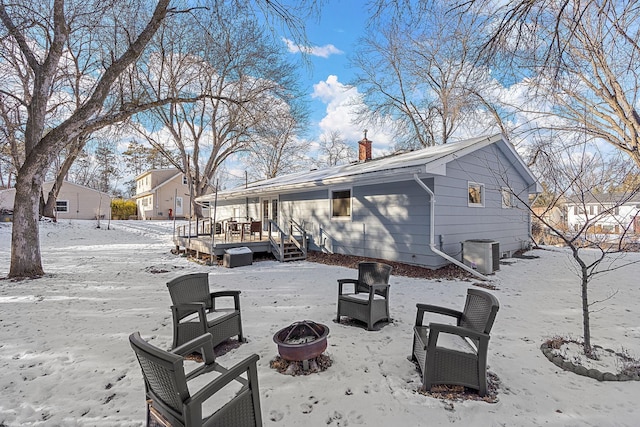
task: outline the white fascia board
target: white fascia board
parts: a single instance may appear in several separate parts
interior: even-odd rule
[[[245,197],[254,197],[266,195],[292,193],[302,191],[313,191],[314,188],[321,189],[327,189],[332,186],[348,184],[357,185],[371,185],[381,183],[403,181],[412,179],[414,174],[425,174],[425,166],[418,167],[414,167],[390,169],[386,170],[373,172],[366,174],[351,175],[295,184],[290,184],[278,186],[272,186],[261,188],[249,188],[227,193],[218,193],[218,200],[222,200],[235,199]],[[196,201],[211,201],[215,199],[215,193],[211,193],[197,198]]]
[[[438,161],[431,162],[427,164],[425,164],[424,169],[427,173],[435,175],[446,176],[446,169],[448,162],[449,164],[450,159],[438,159]]]

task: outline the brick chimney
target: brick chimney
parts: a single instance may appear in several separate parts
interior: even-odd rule
[[[358,142],[359,146],[359,156],[358,160],[361,162],[371,160],[372,156],[372,141],[367,139],[366,134],[367,136],[367,131],[365,128],[364,133],[364,138]]]

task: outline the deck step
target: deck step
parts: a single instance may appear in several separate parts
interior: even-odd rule
[[[282,262],[286,262],[293,261],[302,260],[306,259],[305,254],[293,243],[284,243],[284,250]]]

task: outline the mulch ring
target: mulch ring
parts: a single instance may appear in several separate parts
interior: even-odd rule
[[[269,367],[276,370],[282,374],[295,376],[300,375],[308,375],[314,373],[322,372],[328,369],[332,365],[332,361],[330,357],[324,354],[321,354],[313,359],[309,360],[309,369],[305,371],[303,367],[303,361],[292,361],[286,360],[279,356],[277,356],[269,362]]]
[[[435,270],[429,268],[380,259],[338,254],[330,254],[317,251],[309,251],[307,255],[307,261],[329,265],[337,265],[357,269],[359,262],[380,262],[393,266],[392,275],[426,279],[469,280],[473,277],[470,273],[455,265],[451,264]]]
[[[489,403],[496,403],[499,401],[498,396],[498,390],[501,383],[497,375],[491,372],[487,372],[487,394],[484,396],[479,396],[477,390],[467,388],[467,387],[455,385],[434,385],[430,391],[425,391],[419,390],[420,394],[442,400],[447,401],[446,409],[454,411],[453,402],[457,402],[469,400],[476,401],[483,401]]]

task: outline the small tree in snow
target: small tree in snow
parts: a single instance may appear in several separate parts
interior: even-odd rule
[[[605,157],[597,150],[597,146],[583,142],[572,141],[568,137],[563,144],[560,139],[541,139],[536,142],[535,151],[537,158],[536,167],[539,176],[545,176],[547,202],[544,210],[531,209],[532,216],[543,225],[570,250],[580,282],[583,328],[584,352],[587,357],[595,357],[591,341],[590,314],[594,305],[609,299],[611,294],[599,300],[592,300],[589,293],[591,280],[600,274],[636,263],[623,260],[629,239],[629,235],[638,214],[638,210],[625,217],[619,216],[622,206],[639,192],[640,187],[610,194],[602,193],[602,189],[610,188],[610,182],[621,182],[623,177],[629,174],[635,165],[620,157]],[[554,221],[547,213],[568,202],[577,212],[579,219],[572,228]],[[608,231],[606,224],[615,225]]]

